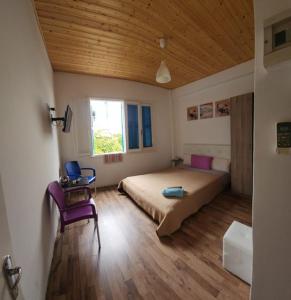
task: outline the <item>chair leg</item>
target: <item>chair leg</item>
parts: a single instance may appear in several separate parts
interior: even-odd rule
[[[101,248],[100,237],[99,228],[98,224],[98,220],[96,217],[95,222],[95,226],[96,228],[98,241],[99,249]]]
[[[95,192],[95,197],[97,195],[96,192],[96,181],[94,182]]]
[[[65,226],[61,221],[61,226],[60,231],[63,236]]]
[[[64,237],[64,233],[65,232],[61,233],[61,252],[63,249]],[[62,257],[62,256],[63,255],[59,256]]]

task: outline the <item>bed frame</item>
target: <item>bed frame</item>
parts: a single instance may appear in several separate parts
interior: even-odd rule
[[[231,159],[231,146],[229,145],[217,144],[195,144],[185,143],[183,149],[183,154],[184,164],[190,164],[191,158],[191,154],[193,154],[206,155],[220,158]]]

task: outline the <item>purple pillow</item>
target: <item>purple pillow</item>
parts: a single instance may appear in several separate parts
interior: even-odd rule
[[[194,168],[209,170],[211,169],[211,168],[213,157],[201,155],[193,155],[195,154],[191,155],[191,167]]]

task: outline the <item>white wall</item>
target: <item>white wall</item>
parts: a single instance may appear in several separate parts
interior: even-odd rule
[[[9,229],[7,214],[6,206],[4,200],[3,188],[2,184],[1,175],[0,178],[0,242],[1,240],[0,247],[0,253],[1,265],[3,261],[2,258],[3,258],[8,254],[10,254],[12,258],[13,256],[14,258],[14,253],[12,250],[11,241],[11,237]],[[4,272],[0,272],[0,299],[3,300],[11,300],[11,298],[9,288],[6,282]],[[19,295],[19,300],[21,300],[22,294]]]
[[[67,134],[63,133],[60,134],[61,159],[62,163],[69,160],[78,160],[81,166],[94,167],[96,170],[97,182],[97,186],[105,186],[115,184],[125,177],[154,171],[170,166],[171,151],[170,93],[168,90],[140,83],[124,80],[105,78],[101,77],[55,72],[55,91],[57,106],[57,114],[62,115],[67,104],[76,105],[74,104],[85,100],[90,97],[135,100],[152,104],[154,138],[156,150],[144,153],[129,153],[124,155],[123,162],[117,163],[105,164],[103,156],[90,157],[90,155],[84,156],[80,156],[76,148],[76,113],[73,117],[73,124],[71,132]],[[82,123],[77,125],[82,128]]]
[[[291,7],[291,0],[276,1],[270,0],[255,0],[255,49],[255,128],[254,181],[253,222],[253,235],[254,247],[253,272],[252,299],[259,300],[278,299],[283,300],[291,299],[291,195],[290,183],[291,179],[291,157],[276,154],[276,122],[291,121],[291,61],[265,69],[263,65],[263,46],[264,42],[263,29],[263,20]]]
[[[187,121],[187,107],[201,104],[209,102],[213,102],[253,91],[253,60],[242,64],[203,79],[173,90],[172,96],[173,100],[174,117],[175,155],[182,156],[184,143],[224,144],[230,144],[230,117],[219,117],[199,120]]]
[[[1,103],[0,114],[0,136],[1,140],[0,163],[0,175],[2,183],[2,193],[5,203],[15,263],[21,266],[23,271],[21,282],[24,298],[28,300],[45,298],[46,287],[56,233],[57,221],[54,206],[51,206],[45,196],[47,184],[58,177],[59,163],[56,131],[49,124],[46,103],[54,104],[53,79],[52,71],[35,18],[32,5],[30,0],[0,0],[0,98]]]

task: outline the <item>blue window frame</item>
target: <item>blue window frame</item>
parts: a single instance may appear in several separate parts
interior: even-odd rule
[[[151,107],[150,105],[133,103],[128,103],[127,106],[127,147],[128,151],[138,151],[144,149],[153,147],[152,124]]]
[[[142,106],[142,119],[143,137],[143,147],[145,148],[152,147],[152,132],[151,113],[151,107],[149,106]]]
[[[127,107],[127,112],[128,132],[128,149],[131,150],[138,149],[140,148],[139,143],[139,120],[138,116],[139,114],[138,105],[134,104],[128,104]]]

